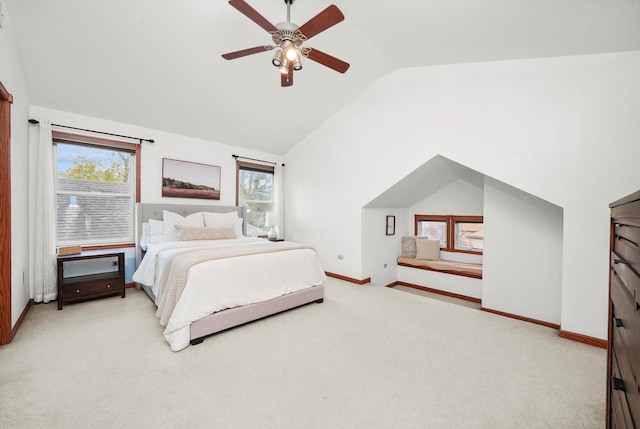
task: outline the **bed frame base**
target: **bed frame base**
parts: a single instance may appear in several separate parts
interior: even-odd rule
[[[314,302],[319,304],[324,302],[324,285],[319,285],[288,294],[266,301],[239,307],[229,309],[217,312],[196,321],[192,322],[190,329],[190,345],[196,345],[202,343],[207,336],[247,323],[260,319],[291,309]],[[151,300],[155,303],[155,296],[149,287],[140,285]]]
[[[218,312],[196,321],[191,324],[191,344],[193,345],[201,343],[205,337],[225,330],[240,325],[260,319],[313,302],[322,303],[324,295],[324,285],[319,285],[285,295],[266,301],[230,309]]]

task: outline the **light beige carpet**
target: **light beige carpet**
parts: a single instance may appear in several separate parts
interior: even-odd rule
[[[118,297],[67,306],[58,312],[55,303],[33,306],[12,344],[0,347],[0,428],[469,428],[603,428],[605,416],[606,350],[562,339],[551,329],[383,287],[355,285],[329,278],[324,304],[312,304],[208,338],[203,344],[173,353],[165,342],[151,302],[142,292],[128,289],[125,300]]]

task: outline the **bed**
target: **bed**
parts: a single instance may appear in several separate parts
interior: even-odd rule
[[[246,237],[246,214],[243,207],[227,206],[137,203],[136,208],[136,271],[133,278],[137,288],[141,288],[156,305],[156,313],[165,329],[163,334],[174,352],[202,342],[208,336],[224,330],[313,302],[323,303],[325,276],[315,250],[307,246],[287,241],[273,242],[260,238]],[[233,227],[226,224],[230,217],[234,219]],[[231,227],[235,234],[228,235]],[[200,226],[200,215],[204,226]]]

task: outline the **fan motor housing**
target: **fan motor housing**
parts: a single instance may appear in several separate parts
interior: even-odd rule
[[[284,40],[289,40],[294,43],[296,47],[300,47],[306,38],[298,30],[299,26],[294,23],[290,22],[282,22],[275,25],[278,31],[272,33],[272,39],[275,45],[280,45]]]

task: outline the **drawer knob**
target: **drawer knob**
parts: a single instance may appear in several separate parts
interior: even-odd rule
[[[79,291],[81,290],[76,290],[77,293],[81,292]]]
[[[627,262],[623,260],[619,259],[614,259],[614,264],[627,264]]]
[[[611,381],[612,383],[612,389],[620,391],[625,392],[625,388],[624,383],[622,379],[616,377],[612,377]]]
[[[622,327],[623,325],[623,323],[621,319],[617,318],[614,317],[613,319],[615,327]]]
[[[109,284],[108,283],[107,288],[110,288],[112,286]]]

